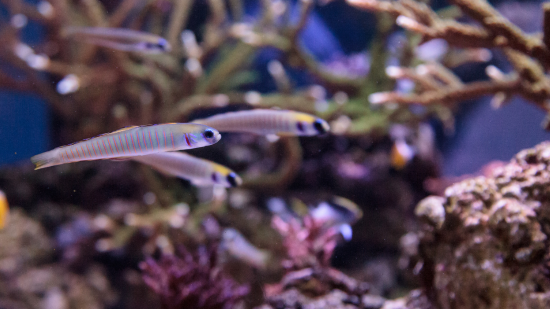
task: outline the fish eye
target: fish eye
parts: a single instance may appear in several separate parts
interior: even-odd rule
[[[211,144],[215,144],[216,143],[221,139],[221,135],[216,130],[209,128],[211,129],[205,129],[202,134],[202,135],[207,142]]]
[[[217,183],[218,181],[218,177],[217,173],[213,172],[215,173],[212,173],[211,178],[213,182]]]
[[[170,44],[163,38],[161,38],[156,45],[159,49],[165,50],[169,50],[170,48]]]
[[[228,183],[232,186],[230,187],[235,187],[239,186],[241,181],[239,177],[236,173],[233,172],[229,174],[228,173],[227,178],[226,176]]]
[[[297,128],[299,132],[304,132],[305,130],[303,122],[299,121],[296,124]]]
[[[207,129],[206,131],[205,129],[204,136],[207,138],[213,138],[214,136],[215,135],[213,131],[209,129]]]
[[[324,134],[328,132],[328,126],[327,126],[325,121],[321,119],[316,119],[313,124],[314,127],[316,131],[320,134]]]
[[[166,51],[170,50],[170,46],[168,42],[164,39],[160,39],[156,42],[158,43],[149,42],[145,42],[141,43],[141,47],[142,45],[144,49],[151,51]]]

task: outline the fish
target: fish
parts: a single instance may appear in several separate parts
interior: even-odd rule
[[[357,204],[345,198],[336,196],[329,200],[321,202],[315,207],[310,209],[309,214],[315,221],[323,224],[327,228],[333,227],[337,229],[342,235],[346,241],[350,241],[352,237],[352,230],[351,225],[360,219],[364,214]]]
[[[282,135],[305,136],[322,135],[330,131],[330,125],[324,120],[309,114],[287,110],[256,109],[252,110],[229,112],[216,115],[206,118],[193,121],[193,123],[198,123],[210,126],[222,132],[235,132],[248,133],[260,135]]]
[[[61,35],[65,37],[69,37],[89,43],[114,49],[123,51],[138,52],[153,54],[166,53],[171,51],[171,45],[166,39],[154,34],[129,29],[117,28],[95,27],[67,27],[62,30]]]
[[[193,184],[199,186],[203,186],[220,185],[224,187],[236,187],[242,184],[242,179],[232,170],[222,165],[203,159],[199,158],[180,152],[165,152],[133,157],[132,160],[148,165],[161,172],[169,175],[189,180]]]
[[[416,150],[414,145],[414,141],[418,139],[415,130],[406,126],[399,124],[394,124],[390,129],[389,135],[393,142],[393,144],[390,153],[390,164],[394,169],[399,170],[403,170],[416,155]],[[420,130],[417,131],[420,133]]]
[[[7,199],[5,195],[1,190],[0,192],[0,229],[3,229],[6,225],[8,221],[9,215],[9,207]]]
[[[221,139],[220,132],[210,127],[198,124],[182,123],[163,124],[128,127],[68,145],[59,147],[44,153],[33,156],[30,161],[39,169],[62,164],[75,162],[108,159],[120,159],[162,152],[182,150],[202,147],[214,144]]]
[[[390,154],[390,162],[391,166],[397,170],[401,170],[413,159],[415,155],[415,151],[413,147],[409,146],[405,141],[401,140],[396,140],[392,146]]]
[[[309,210],[309,214],[316,220],[331,225],[337,225],[345,223],[349,224],[353,224],[363,216],[363,213],[359,206],[346,198],[336,196],[328,200],[321,202]]]
[[[221,247],[227,251],[233,257],[259,269],[266,269],[271,258],[270,252],[257,248],[252,244],[238,231],[232,228],[225,228],[222,233],[222,238]]]
[[[279,198],[272,198],[267,201],[267,207],[271,212],[285,222],[290,222],[295,219],[302,217],[308,216],[324,230],[335,229],[340,232],[346,241],[350,241],[352,237],[352,230],[351,225],[358,221],[364,215],[359,206],[350,200],[339,196],[334,196],[329,199],[318,202],[315,206],[306,206],[299,200],[294,200],[291,205],[287,205],[283,199]],[[306,207],[306,209],[301,208]]]

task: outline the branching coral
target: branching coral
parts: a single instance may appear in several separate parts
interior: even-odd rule
[[[512,65],[515,71],[506,75],[499,72],[492,66],[487,72],[492,80],[464,84],[450,83],[449,80],[441,79],[440,72],[452,77],[451,72],[440,67],[435,70],[425,66],[420,66],[413,72],[403,68],[391,69],[390,78],[409,78],[418,83],[419,87],[416,93],[409,95],[394,92],[373,94],[370,98],[371,102],[377,104],[391,102],[406,104],[418,103],[423,105],[436,104],[452,104],[482,95],[495,95],[494,103],[498,107],[511,96],[520,95],[548,112],[547,101],[550,97],[550,79],[544,74],[550,67],[550,51],[547,45],[549,33],[549,6],[545,4],[544,36],[527,34],[507,20],[495,9],[485,1],[455,0],[450,2],[480,24],[474,25],[440,17],[425,4],[409,0],[393,2],[370,0],[347,0],[350,4],[370,11],[390,13],[395,19],[398,25],[406,29],[421,35],[422,40],[443,39],[453,46],[465,48],[488,48],[501,49]]]

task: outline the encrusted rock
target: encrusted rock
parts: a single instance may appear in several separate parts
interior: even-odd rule
[[[415,210],[415,214],[419,217],[425,218],[433,225],[439,229],[443,224],[445,220],[445,210],[443,204],[445,200],[444,198],[435,196],[430,196],[420,201]]]
[[[415,213],[428,221],[417,235],[419,240],[417,258],[425,293],[429,301],[416,308],[426,308],[432,305],[439,308],[548,308],[550,301],[550,252],[549,248],[550,222],[550,142],[520,152],[508,165],[494,170],[492,177],[478,177],[457,183],[446,189],[444,198],[430,197],[421,201]],[[405,254],[413,258],[416,250],[409,250]],[[408,303],[404,308],[412,308]]]
[[[12,274],[22,270],[22,268],[29,267],[47,259],[53,252],[53,246],[45,231],[39,223],[26,216],[20,209],[13,209],[10,214],[10,220],[8,224],[4,229],[0,231],[0,274]]]
[[[59,266],[48,265],[40,268],[31,269],[22,274],[16,279],[14,283],[21,298],[30,305],[24,308],[38,308],[38,307],[50,309],[56,308],[71,309],[90,309],[103,308],[107,305],[111,305],[116,301],[116,297],[111,288],[104,272],[100,267],[93,267],[83,276],[72,273]],[[89,284],[94,282],[95,280],[97,284]]]
[[[44,229],[39,223],[28,217],[20,210],[16,208],[11,211],[9,224],[0,233],[0,285],[0,308],[29,309],[33,308],[58,309],[89,309],[104,308],[111,305],[116,301],[116,297],[102,268],[95,266],[89,267],[83,275],[70,272],[67,268],[58,264],[50,264],[54,253],[54,248]]]

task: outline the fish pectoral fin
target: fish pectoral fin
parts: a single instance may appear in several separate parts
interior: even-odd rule
[[[276,142],[280,139],[280,135],[278,134],[268,134],[266,135],[265,136],[265,137],[267,141],[272,143]]]

